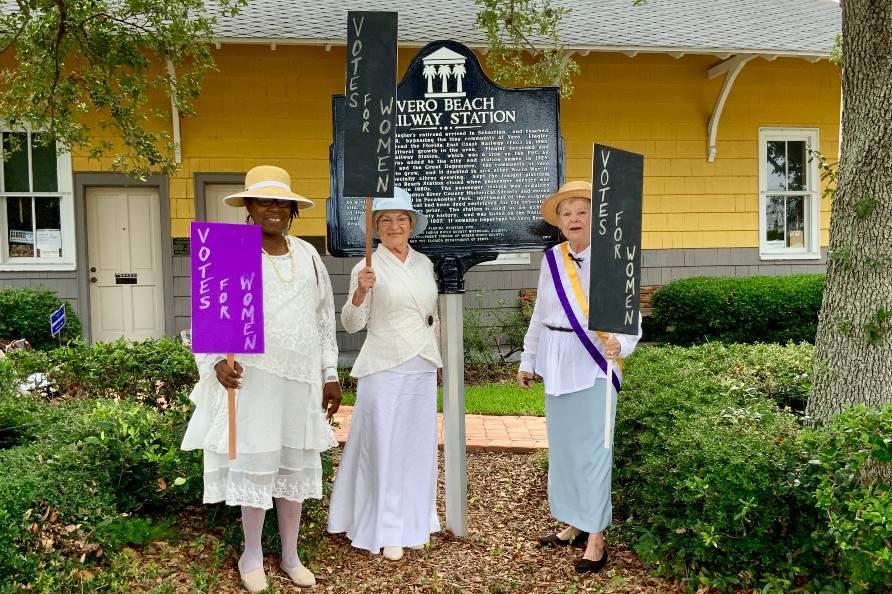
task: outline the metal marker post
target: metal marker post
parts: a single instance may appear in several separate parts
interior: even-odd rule
[[[468,532],[467,461],[466,456],[464,378],[463,329],[463,295],[459,293],[448,293],[440,297],[440,309],[442,316],[441,328],[444,332],[441,342],[444,366],[443,385],[443,418],[445,477],[446,523],[448,529],[458,538],[466,537]]]
[[[495,259],[498,254],[479,254],[471,256],[444,256],[435,264],[441,295],[439,305],[441,316],[441,349],[444,365],[443,406],[446,518],[447,527],[456,537],[463,538],[468,535],[468,486],[465,423],[463,323],[464,273],[474,265],[481,262]]]

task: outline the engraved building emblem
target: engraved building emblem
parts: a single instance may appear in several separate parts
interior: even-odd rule
[[[423,58],[422,76],[427,80],[427,90],[425,97],[463,97],[467,95],[463,90],[463,80],[467,73],[465,63],[467,58],[445,47],[442,47],[436,51]],[[451,76],[455,79],[455,91],[449,91]]]

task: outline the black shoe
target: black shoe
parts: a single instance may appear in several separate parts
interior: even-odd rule
[[[587,542],[588,536],[588,532],[581,532],[572,539],[562,539],[557,536],[557,534],[552,534],[538,538],[539,545],[543,547],[548,547],[569,546],[578,547],[582,546]]]
[[[583,558],[578,561],[575,566],[575,571],[578,573],[595,573],[600,571],[606,564],[608,560],[608,555],[606,547],[600,559],[593,561]]]

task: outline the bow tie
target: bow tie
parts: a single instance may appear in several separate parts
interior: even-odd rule
[[[573,254],[568,252],[568,255],[570,259],[576,263],[577,267],[581,269],[581,266],[584,259],[581,257],[574,256]]]

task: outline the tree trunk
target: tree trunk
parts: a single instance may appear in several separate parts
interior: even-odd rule
[[[850,406],[861,403],[874,406],[892,403],[892,3],[888,0],[842,0],[843,80],[843,144],[838,171],[838,184],[832,206],[830,245],[826,282],[816,338],[814,382],[806,412],[819,423]]]

